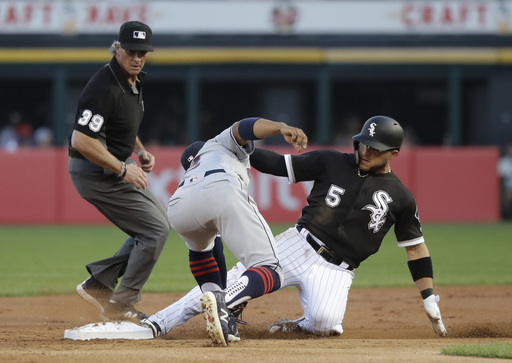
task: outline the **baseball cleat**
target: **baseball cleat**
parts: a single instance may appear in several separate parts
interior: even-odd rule
[[[231,326],[232,338],[231,336],[232,341],[240,340],[238,332],[236,329],[236,322],[233,315],[230,320],[230,313],[225,302],[225,293],[222,291],[215,291],[213,292],[206,292],[201,299],[202,306],[204,310],[204,314],[207,324],[207,333],[213,343],[223,346],[227,346],[230,339],[229,335],[230,327]],[[234,324],[235,332],[233,329],[233,323]]]
[[[91,276],[91,277],[87,279],[81,283],[77,285],[76,290],[79,295],[85,300],[92,304],[102,312],[104,311],[104,308],[108,303],[113,292],[110,288],[107,287]]]
[[[236,323],[244,325],[248,324],[246,322],[242,320],[242,315],[243,311],[247,306],[248,302],[247,301],[233,307],[229,309],[231,314],[234,316]]]
[[[241,324],[246,325],[247,323],[241,319],[243,310],[247,307],[247,302],[244,302],[234,307],[229,309],[228,330],[228,343],[240,341],[240,336],[239,332],[237,328],[237,324]]]
[[[239,332],[237,328],[237,320],[231,311],[230,313],[229,313],[228,324],[228,343],[237,342],[241,341],[240,340],[240,336]]]
[[[105,307],[103,312],[100,316],[106,321],[130,321],[139,324],[143,320],[148,318],[149,316],[137,310],[133,305],[115,301],[111,299]]]
[[[155,338],[161,335],[161,330],[160,326],[156,323],[148,319],[144,319],[140,321],[140,324],[145,327],[151,329],[153,333],[153,337]]]

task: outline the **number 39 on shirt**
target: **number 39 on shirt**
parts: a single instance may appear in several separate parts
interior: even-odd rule
[[[82,115],[78,121],[78,124],[84,126],[88,125],[90,129],[94,132],[99,132],[104,121],[104,118],[100,115],[99,114],[93,115],[91,111],[87,109],[83,111]]]

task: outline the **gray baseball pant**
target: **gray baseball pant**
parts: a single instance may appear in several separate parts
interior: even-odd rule
[[[148,188],[138,190],[132,185],[119,178],[115,174],[92,163],[87,160],[70,157],[68,165],[69,173],[75,188],[82,197],[97,208],[104,216],[129,236],[116,254],[112,257],[87,264],[86,268],[93,277],[109,288],[115,289],[119,278],[123,277],[112,297],[113,300],[129,304],[135,304],[140,301],[141,289],[148,279],[167,240],[171,228],[166,212],[158,199]],[[126,163],[136,163],[132,160],[128,159]]]

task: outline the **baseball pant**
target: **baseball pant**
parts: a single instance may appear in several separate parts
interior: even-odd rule
[[[238,177],[227,173],[216,173],[205,177],[201,175],[194,177],[187,178],[186,182],[174,193],[169,202],[168,215],[173,229],[180,234],[189,249],[197,252],[208,251],[213,248],[215,238],[219,232],[227,247],[240,262],[248,268],[259,266],[267,266],[275,268],[282,279],[273,233],[259,211],[256,204],[242,185]]]
[[[92,276],[109,288],[115,289],[120,277],[123,276],[112,298],[117,301],[129,304],[134,304],[140,301],[141,289],[149,277],[170,233],[170,225],[166,212],[158,199],[148,188],[138,190],[132,185],[119,178],[114,174],[83,159],[69,158],[69,172],[75,188],[83,198],[93,205],[110,221],[129,236],[114,256],[88,264],[86,268]],[[127,163],[136,163],[128,158]]]
[[[276,236],[276,243],[284,275],[283,288],[289,286],[296,286],[299,291],[300,301],[305,314],[298,325],[303,329],[318,335],[335,335],[343,333],[342,322],[346,310],[348,295],[354,276],[354,272],[329,263],[316,253],[307,242],[304,236],[294,227]],[[164,335],[175,327],[183,324],[196,315],[202,313],[200,298],[203,294],[197,286],[182,298],[149,318],[160,326]],[[228,272],[228,286],[232,285],[244,272],[245,268],[240,262]]]

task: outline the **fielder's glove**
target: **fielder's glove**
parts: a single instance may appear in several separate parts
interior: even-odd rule
[[[441,317],[441,313],[437,303],[440,299],[438,295],[433,294],[423,300],[425,311],[432,324],[435,333],[443,337],[447,335],[447,332],[442,321]]]

